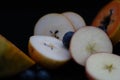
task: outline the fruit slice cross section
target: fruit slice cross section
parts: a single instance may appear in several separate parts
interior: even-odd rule
[[[65,33],[69,31],[74,31],[74,29],[71,24],[63,15],[56,13],[50,13],[48,14],[47,14],[40,18],[35,25],[34,31],[34,35],[45,35],[54,37],[58,39],[62,40]]]
[[[99,54],[94,54],[89,57],[86,62],[86,66],[85,69],[86,67],[86,72],[88,76],[88,78],[92,78],[89,80],[120,80],[120,75],[119,77],[120,71],[120,56],[114,54],[102,53],[97,53]]]
[[[94,19],[92,23],[93,26],[102,28],[102,29],[106,31],[106,32],[112,41],[114,45],[115,44],[120,41],[120,1],[118,0],[113,0],[104,6],[103,7],[98,13]]]
[[[70,51],[73,58],[77,63],[84,66],[85,64],[86,59],[92,54],[100,52],[105,52],[112,53],[113,49],[111,41],[105,32],[98,28],[91,26],[85,26],[87,27],[83,27],[80,29],[75,33],[74,34],[72,37],[70,44]]]
[[[68,50],[65,48],[61,40],[55,38],[50,36],[31,36],[29,40],[29,46],[28,44],[29,52],[30,56],[39,64],[47,68],[56,68],[60,66],[69,60],[70,60],[71,57]]]

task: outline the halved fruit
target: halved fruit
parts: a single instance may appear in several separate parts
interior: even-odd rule
[[[35,64],[35,62],[23,52],[12,43],[5,38],[4,36],[0,35],[0,77],[2,77],[11,76],[16,74],[30,67]]]
[[[112,40],[113,44],[116,44],[119,40],[120,42],[120,1],[118,0],[113,0],[106,5],[99,11],[97,15],[93,21],[92,25],[97,27],[101,27],[104,28],[111,40]]]
[[[64,46],[61,40],[55,38],[50,36],[31,36],[29,40],[28,48],[30,56],[31,56],[33,60],[34,60],[39,64],[44,67],[49,69],[53,69],[57,68],[61,66],[71,59],[70,53],[69,52]]]
[[[77,32],[75,32],[71,39],[70,45],[70,49],[71,55],[75,61],[79,64],[83,66],[85,66],[86,59],[91,55],[95,53],[101,52],[105,52],[112,53],[113,49],[112,44],[109,38],[106,33],[102,30],[96,27],[91,26],[88,26],[80,28]]]
[[[70,21],[72,25],[76,32],[79,28],[80,28],[84,26],[86,26],[85,19],[84,21],[83,17],[78,14],[74,12],[68,11],[69,12],[65,12],[61,14],[64,15],[68,20],[69,21]]]
[[[114,54],[102,53],[96,53],[98,54],[94,54],[89,57],[86,62],[86,67],[85,65],[86,72],[88,76],[89,80],[120,80],[120,74],[119,76],[120,72],[120,56]]]
[[[62,40],[65,33],[69,31],[74,31],[74,30],[71,24],[63,15],[56,13],[50,13],[48,14],[47,14],[40,18],[35,25],[34,31],[34,35],[43,35],[52,36],[58,39]]]

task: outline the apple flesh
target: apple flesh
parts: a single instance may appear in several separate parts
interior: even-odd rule
[[[85,69],[86,67],[86,72],[89,77],[89,80],[120,80],[120,75],[119,77],[120,71],[120,56],[114,54],[102,53],[96,53],[98,54],[94,54],[89,57],[86,62],[86,66]]]
[[[62,13],[71,23],[75,30],[76,31],[81,28],[81,27],[86,26],[85,20],[84,20],[82,16],[74,12],[69,11],[67,12]]]
[[[29,52],[30,55],[33,60],[42,66],[46,68],[51,69],[57,68],[61,66],[71,59],[70,53],[69,52],[64,46],[61,40],[55,38],[50,36],[31,36],[29,40],[28,48]]]
[[[74,29],[71,24],[63,15],[56,13],[50,13],[48,14],[47,14],[40,18],[35,25],[34,31],[34,35],[43,35],[52,36],[58,39],[62,40],[65,33],[69,31],[74,31]]]
[[[104,31],[96,27],[91,26],[88,26],[80,28],[77,32],[75,32],[71,39],[70,46],[70,50],[72,58],[79,64],[83,66],[85,66],[86,59],[92,54],[99,52],[105,52],[112,53],[113,49],[113,47],[111,41],[107,35]]]

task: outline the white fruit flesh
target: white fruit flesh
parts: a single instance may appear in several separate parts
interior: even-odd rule
[[[120,56],[118,56],[113,54],[101,53],[97,53],[99,54],[94,54],[89,57],[86,63],[86,71],[90,77],[91,76],[93,78],[95,79],[93,80],[120,80]]]
[[[98,28],[91,26],[88,26],[84,27],[78,30],[73,36],[70,43],[70,48],[71,54],[74,60],[79,64],[84,66],[85,64],[86,59],[92,54],[99,52],[105,52],[112,53],[113,48],[112,45],[112,44],[109,38],[106,33],[101,30]]]
[[[76,31],[80,28],[84,26],[86,26],[86,24],[83,18],[81,18],[83,17],[78,14],[74,12],[65,12],[63,13],[62,13],[71,23]]]
[[[30,39],[30,41],[33,47],[39,52],[46,57],[54,60],[62,61],[70,59],[70,55],[67,49],[66,50],[61,40],[59,40],[53,37],[45,36],[32,36]]]
[[[55,13],[51,13],[49,14],[48,14],[39,19],[35,26],[34,31],[34,35],[44,35],[53,36],[61,40],[62,40],[65,33],[69,31],[74,31],[74,30],[71,24],[63,15]]]

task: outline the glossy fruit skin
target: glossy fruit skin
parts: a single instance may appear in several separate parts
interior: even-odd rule
[[[30,69],[26,70],[21,73],[20,72],[19,78],[20,76],[20,80],[35,80],[36,75],[34,71],[32,70],[28,70]]]
[[[51,80],[51,76],[50,75],[47,71],[48,70],[41,69],[43,70],[39,70],[36,74],[36,76],[37,80]]]
[[[68,49],[70,44],[71,39],[74,33],[75,32],[70,31],[64,34],[66,35],[63,36],[63,40],[62,40],[65,47]]]
[[[39,65],[37,64],[35,65],[29,69],[26,70],[18,74],[17,77],[18,80],[54,80],[50,77],[52,76],[48,73],[50,72],[48,71]]]
[[[33,68],[33,69],[35,72],[36,76],[36,80],[51,80],[51,76],[47,70],[48,69],[46,69],[38,64],[36,64]]]
[[[38,64],[36,65],[35,65],[34,69],[36,77],[36,80],[51,80],[51,76],[47,70],[48,69],[46,69]]]

